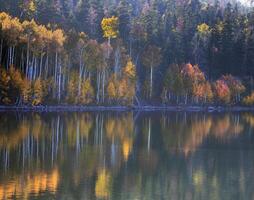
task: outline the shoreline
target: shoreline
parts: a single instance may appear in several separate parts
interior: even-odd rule
[[[25,112],[86,112],[90,112],[95,111],[93,112],[115,111],[123,112],[126,111],[137,111],[144,112],[159,111],[164,112],[162,111],[181,112],[239,112],[244,111],[248,112],[248,111],[252,112],[254,111],[254,107],[234,106],[193,106],[189,105],[183,106],[128,106],[78,106],[56,105],[53,105],[49,106],[0,106],[0,112],[16,111]]]

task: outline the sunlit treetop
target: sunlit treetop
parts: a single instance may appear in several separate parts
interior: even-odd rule
[[[205,36],[209,34],[211,30],[210,31],[210,27],[205,23],[203,23],[197,26],[197,30],[200,35]]]
[[[66,38],[64,33],[63,30],[59,29],[55,29],[57,30],[53,31],[53,38],[52,38],[55,43],[58,47],[62,47],[64,43]]]
[[[134,79],[135,79],[136,75],[136,73],[135,66],[131,60],[132,59],[129,59],[124,69],[124,72],[129,78]]]
[[[8,13],[2,12],[0,14],[0,23],[2,23],[2,21],[8,18],[9,20],[11,18],[10,15],[6,14]]]
[[[0,28],[2,32],[7,38],[8,43],[12,45],[15,45],[17,42],[19,35],[23,32],[23,28],[21,23],[20,22],[18,18],[13,18],[6,14],[7,13],[2,13],[0,16]]]
[[[119,32],[118,30],[119,20],[118,22],[118,17],[113,16],[109,18],[103,18],[102,23],[101,21],[101,26],[104,33],[104,37],[107,38],[117,38]]]

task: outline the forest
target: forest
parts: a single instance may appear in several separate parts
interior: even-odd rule
[[[193,0],[45,0],[0,0],[0,105],[36,106],[43,105],[122,105],[130,106],[137,105],[243,105],[250,106],[254,105],[254,90],[253,86],[254,64],[254,9],[237,2]]]

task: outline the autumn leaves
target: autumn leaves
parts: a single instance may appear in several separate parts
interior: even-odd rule
[[[0,72],[0,103],[5,104],[30,105],[51,104],[104,105],[133,105],[140,100],[147,103],[152,103],[158,100],[166,104],[206,104],[210,103],[233,104],[243,101],[241,97],[246,89],[240,80],[230,75],[224,76],[215,81],[207,80],[205,75],[197,65],[185,64],[171,64],[165,74],[161,74],[160,68],[163,63],[163,49],[153,43],[145,41],[141,42],[137,52],[133,55],[132,50],[127,51],[124,41],[119,37],[119,17],[104,17],[101,22],[101,29],[107,41],[100,43],[96,40],[90,39],[86,33],[79,33],[74,30],[64,31],[55,25],[39,25],[33,20],[20,22],[19,18],[14,18],[6,13],[0,13],[0,61],[1,65]],[[210,33],[210,27],[204,23],[197,26],[198,37],[204,40]],[[250,94],[242,103],[248,105],[254,104],[253,98]],[[158,83],[158,76],[163,77]],[[139,73],[135,67],[139,66]],[[134,63],[132,57],[136,59]],[[137,37],[133,34],[133,38]]]
[[[100,44],[95,40],[89,39],[85,32],[77,33],[74,31],[65,32],[61,29],[50,25],[46,26],[37,24],[34,20],[21,22],[18,18],[14,18],[6,13],[0,13],[0,37],[1,41],[0,52],[0,62],[2,66],[0,76],[0,102],[4,104],[16,104],[20,105],[27,104],[33,105],[46,104],[50,102],[55,103],[65,103],[86,105],[91,104],[109,104],[113,103],[124,104],[132,104],[135,93],[135,89],[136,69],[130,58],[124,49],[116,41],[112,46],[111,39],[118,36],[118,17],[104,18],[100,24],[107,42]],[[114,70],[118,67],[118,71]]]
[[[217,103],[222,104],[236,104],[241,102],[241,96],[245,91],[245,87],[240,80],[235,77],[231,75],[224,75],[219,79],[213,82],[207,80],[204,74],[197,65],[193,65],[189,64],[179,65],[171,65],[164,81],[164,87],[162,95],[162,98],[165,103],[190,104],[196,103],[197,104]]]

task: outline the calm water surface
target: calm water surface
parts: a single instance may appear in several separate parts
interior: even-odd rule
[[[122,113],[111,112],[97,113],[16,113],[0,113],[0,199],[59,199],[63,200],[82,199],[88,200],[101,199],[130,200],[162,200],[167,199],[182,200],[203,199],[201,200],[216,199],[231,200],[254,199],[254,113],[219,113],[215,114],[201,113],[134,113],[130,112]]]

